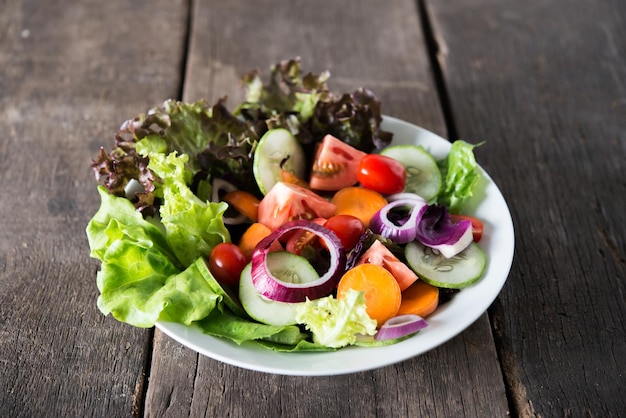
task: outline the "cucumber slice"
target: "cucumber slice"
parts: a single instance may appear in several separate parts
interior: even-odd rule
[[[254,153],[253,166],[253,173],[258,186],[261,192],[264,196],[269,191],[276,182],[281,181],[281,163],[284,161],[283,169],[291,172],[299,178],[303,179],[306,175],[306,160],[304,152],[298,141],[288,130],[282,128],[278,128],[267,131],[260,140]]]
[[[249,316],[261,323],[280,326],[297,324],[295,319],[298,307],[306,302],[291,303],[276,301],[270,299],[260,294],[254,286],[251,273],[251,262],[242,271],[239,284],[239,298],[243,307]],[[272,252],[267,255],[267,266],[274,276],[285,282],[291,282],[306,283],[319,279],[319,275],[305,258],[288,252]]]
[[[206,281],[210,288],[216,293],[222,297],[222,299],[228,308],[236,314],[245,318],[246,313],[236,296],[231,289],[226,286],[222,286],[214,277],[210,271],[206,260],[201,256],[195,263],[200,273]]]
[[[421,145],[394,145],[381,150],[381,154],[399,161],[405,167],[407,174],[406,182],[404,191],[414,193],[429,201],[433,200],[439,193],[442,187],[443,181],[441,173],[433,156]]]
[[[417,274],[421,279],[430,284],[439,287],[456,289],[465,287],[478,281],[482,276],[487,261],[485,253],[479,245],[473,242],[464,250],[451,258],[447,258],[420,243],[414,241],[406,245],[405,250],[405,254],[408,264]]]

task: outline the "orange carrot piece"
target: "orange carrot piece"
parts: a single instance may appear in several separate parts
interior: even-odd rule
[[[223,198],[223,200],[254,222],[256,222],[258,218],[259,199],[250,193],[240,190],[236,190],[226,194]]]
[[[398,284],[393,275],[382,266],[371,264],[363,264],[354,267],[346,272],[341,279],[338,285],[337,294],[338,299],[345,297],[345,294],[351,289],[359,291],[363,291],[366,303],[366,310],[371,319],[376,320],[379,327],[386,321],[396,315],[401,303],[401,292]]]
[[[248,260],[250,260],[253,251],[256,246],[261,240],[269,235],[272,231],[264,225],[260,223],[253,223],[246,229],[241,238],[238,245]],[[270,248],[270,251],[279,251],[283,250],[282,245],[277,241],[275,241]]]
[[[373,215],[388,203],[386,199],[379,193],[371,190],[358,187],[348,187],[338,191],[332,198],[332,203],[337,206],[336,214],[345,214],[354,216],[360,219],[367,228]]]
[[[283,169],[282,171],[281,169],[281,178],[283,182],[292,184],[309,189],[310,189],[310,185],[304,180],[296,176],[293,172],[289,171]]]
[[[397,315],[409,314],[414,314],[424,318],[432,313],[437,309],[439,302],[439,289],[419,279],[408,288],[402,292],[402,300]]]

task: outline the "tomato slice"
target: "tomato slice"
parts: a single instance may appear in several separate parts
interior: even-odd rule
[[[328,133],[323,139],[316,153],[311,172],[309,183],[311,188],[316,190],[331,191],[336,191],[353,185],[357,183],[357,174],[360,161],[367,154],[355,148]]]
[[[399,193],[403,191],[405,187],[406,177],[406,170],[403,164],[392,158],[376,154],[367,154],[360,162],[358,169],[357,178],[362,187],[376,191],[382,194],[390,194]]]
[[[478,219],[474,217],[467,215],[453,214],[449,214],[450,218],[453,222],[457,223],[461,220],[468,220],[471,222],[472,226],[473,241],[478,243],[481,239],[483,234],[484,226],[482,222]]]
[[[312,191],[296,185],[278,181],[261,201],[258,208],[258,221],[273,230],[289,221],[301,219],[327,218],[335,214],[336,208],[334,204],[316,194]]]
[[[357,262],[357,265],[364,264],[373,264],[381,266],[388,270],[393,275],[400,287],[402,292],[406,289],[418,279],[418,276],[405,264],[401,261],[383,244],[380,241],[376,240],[365,253],[361,256]]]
[[[305,248],[309,246],[317,247],[320,242],[319,236],[312,232],[301,229],[299,230],[291,231],[294,233],[288,234],[287,240],[285,246],[286,251],[299,255],[300,255]],[[325,218],[315,218],[311,221],[319,225],[323,225],[327,222]]]

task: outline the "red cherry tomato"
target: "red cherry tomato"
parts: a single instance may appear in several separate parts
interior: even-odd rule
[[[238,284],[240,277],[242,271],[248,262],[242,250],[237,245],[230,243],[220,243],[214,247],[210,255],[209,262],[209,270],[220,284],[235,286]]]
[[[349,215],[341,214],[330,217],[323,226],[330,230],[332,230],[337,236],[346,250],[350,250],[355,247],[360,237],[365,231],[365,226],[359,218]]]
[[[392,158],[376,154],[369,154],[361,159],[358,172],[358,180],[362,187],[384,194],[390,194],[399,193],[403,191],[405,187],[406,175],[406,169],[401,163]]]

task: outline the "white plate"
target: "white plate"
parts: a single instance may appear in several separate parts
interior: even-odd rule
[[[509,209],[499,189],[488,175],[481,169],[483,179],[478,191],[472,198],[467,213],[474,215],[484,221],[484,235],[480,242],[488,257],[488,263],[484,276],[480,281],[456,294],[451,301],[443,305],[427,319],[429,326],[411,338],[391,346],[371,348],[355,347],[344,348],[334,352],[313,353],[309,352],[280,353],[251,344],[238,345],[228,340],[203,334],[198,328],[167,322],[156,323],[158,328],[173,339],[198,352],[219,361],[247,369],[277,374],[310,376],[347,374],[378,368],[403,361],[426,352],[448,341],[466,329],[482,315],[496,298],[508,277],[514,253],[514,231]],[[406,122],[386,116],[382,128],[394,133],[393,144],[421,144],[438,159],[446,157],[451,143],[431,132]]]

